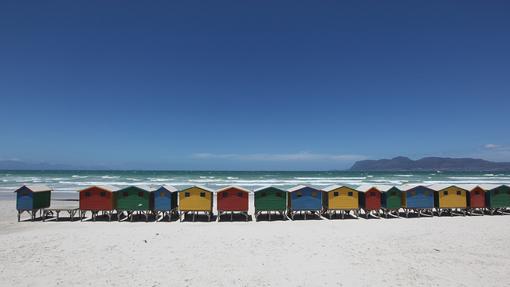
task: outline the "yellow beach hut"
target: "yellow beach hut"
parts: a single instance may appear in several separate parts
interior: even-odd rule
[[[359,192],[351,187],[339,185],[333,185],[322,189],[325,193],[323,197],[323,205],[326,213],[330,219],[339,212],[343,220],[346,214],[349,215],[351,211],[358,217],[359,213]]]
[[[207,188],[202,186],[193,186],[179,191],[179,203],[178,207],[179,209],[180,221],[184,220],[187,214],[193,214],[193,221],[195,221],[195,215],[202,213],[206,215],[209,221],[211,220],[213,205],[213,190]]]
[[[468,191],[458,186],[445,184],[436,184],[428,187],[434,190],[434,203],[438,216],[441,216],[442,213],[446,212],[452,215],[454,211],[460,212],[465,216],[467,209],[467,195]]]

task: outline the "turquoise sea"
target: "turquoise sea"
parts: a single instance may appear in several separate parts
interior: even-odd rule
[[[45,184],[53,188],[57,192],[66,192],[79,190],[86,186],[106,184],[121,187],[140,184],[156,186],[164,184],[174,185],[179,188],[198,184],[213,188],[219,188],[230,185],[237,185],[252,189],[270,185],[285,188],[300,184],[307,184],[318,187],[323,187],[335,184],[348,185],[354,187],[367,184],[386,184],[395,185],[420,183],[425,185],[440,183],[462,184],[466,183],[477,184],[481,183],[502,184],[510,184],[510,172],[504,173],[446,172],[360,172],[338,171],[255,171],[121,171],[0,171],[0,192],[14,191],[18,187],[24,184]]]

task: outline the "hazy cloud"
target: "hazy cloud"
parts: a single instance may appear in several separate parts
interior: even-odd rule
[[[257,153],[251,154],[225,154],[203,153],[196,153],[192,155],[193,158],[198,159],[222,159],[226,160],[247,161],[318,161],[355,161],[359,160],[366,159],[366,157],[361,155],[343,154],[323,154],[319,153],[299,152],[300,153],[278,154]]]
[[[487,149],[497,149],[501,147],[500,145],[494,144],[488,143],[490,144],[486,144],[483,146]]]

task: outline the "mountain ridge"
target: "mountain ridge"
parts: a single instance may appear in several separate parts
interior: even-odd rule
[[[417,160],[413,160],[404,156],[399,156],[391,159],[369,160],[356,161],[349,170],[352,171],[510,171],[510,162],[494,162],[481,159],[471,158],[430,157],[425,157]]]

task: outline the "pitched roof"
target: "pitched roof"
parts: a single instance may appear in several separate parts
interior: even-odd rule
[[[173,186],[169,185],[162,185],[160,186],[154,190],[158,190],[162,188],[170,192],[175,192],[179,190]]]
[[[25,187],[26,188],[33,192],[40,192],[51,191],[53,190],[49,187],[45,185],[24,185],[22,186],[13,192],[17,192],[20,190]]]
[[[262,191],[268,189],[277,189],[278,191],[287,192],[286,190],[276,187],[272,186],[264,186],[266,187],[261,187],[257,189],[254,190],[254,192],[257,192]]]
[[[381,192],[385,192],[395,186],[387,185],[362,185],[357,188],[358,191],[362,192],[366,192],[373,188],[374,188]]]
[[[333,185],[326,187],[322,189],[322,190],[326,192],[330,192],[336,190],[340,188],[347,188],[351,190],[357,191],[357,190],[351,187],[344,185]]]
[[[431,189],[425,185],[421,184],[403,184],[405,185],[395,186],[398,188],[402,191],[407,191],[417,187],[423,187],[429,189]]]
[[[294,192],[305,188],[309,188],[320,191],[320,190],[311,186],[305,185],[297,185],[299,186],[295,186],[287,190],[289,192]]]
[[[447,188],[453,187],[457,187],[457,188],[466,190],[458,185],[452,184],[446,184],[443,183],[439,184],[434,184],[427,186],[427,187],[436,191],[440,191]]]
[[[154,189],[147,185],[131,185],[129,186],[128,186],[118,190],[119,191],[125,190],[126,189],[135,187],[136,188],[140,189],[150,192],[154,191],[152,190]]]
[[[243,191],[248,193],[251,191],[249,190],[239,186],[227,186],[223,188],[217,190],[217,192],[221,192],[226,190],[229,189],[235,189]]]
[[[479,187],[485,191],[493,189],[501,185],[493,184],[460,184],[456,186],[458,186],[464,189],[469,191],[473,191],[476,187]]]
[[[79,192],[90,189],[95,187],[106,191],[113,192],[118,189],[116,187],[109,185],[92,185],[94,186],[89,186],[80,190],[76,191]]]
[[[182,192],[195,187],[196,188],[198,188],[208,192],[214,193],[214,190],[211,189],[201,185],[193,185],[195,186],[188,187],[184,189],[178,191],[181,192]]]

